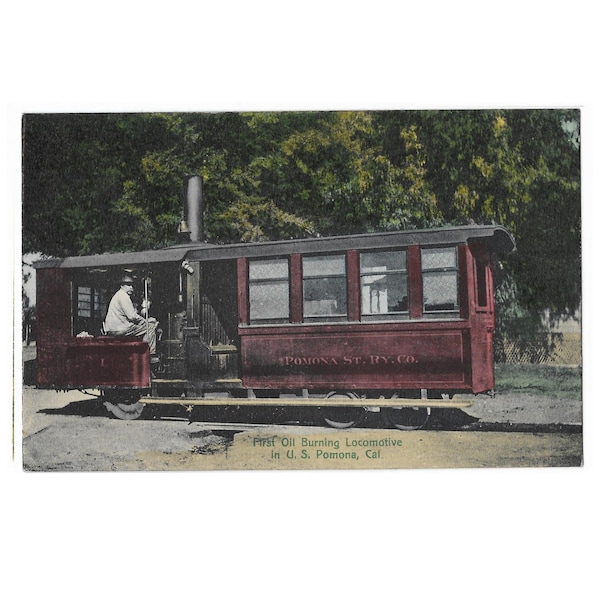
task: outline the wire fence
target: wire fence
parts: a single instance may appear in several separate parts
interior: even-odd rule
[[[503,340],[498,342],[496,349],[496,362],[511,364],[519,364],[523,363],[532,364],[582,366],[582,342],[580,333],[546,333],[528,339],[512,340]]]

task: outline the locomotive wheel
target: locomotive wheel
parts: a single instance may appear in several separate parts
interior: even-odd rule
[[[382,410],[388,422],[396,428],[400,430],[408,431],[415,430],[422,428],[427,422],[431,413],[430,407],[391,407]]]
[[[321,417],[328,426],[338,429],[346,429],[358,424],[366,417],[366,411],[364,407],[320,407],[320,413]],[[332,392],[325,397],[328,398],[355,399],[359,397],[355,394],[350,392],[343,393]]]
[[[136,420],[141,416],[145,405],[139,401],[139,394],[132,395],[122,392],[114,391],[110,392],[107,390],[104,395],[105,398],[104,405],[109,413],[120,420]]]
[[[139,418],[143,412],[144,406],[140,401],[134,404],[126,404],[122,403],[114,404],[105,400],[104,404],[108,411],[117,418],[121,420],[135,420]]]

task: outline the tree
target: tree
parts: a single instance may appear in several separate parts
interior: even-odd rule
[[[384,155],[380,140],[380,133],[370,113],[360,112],[336,112],[332,113],[310,113],[302,115],[282,113],[257,120],[255,116],[251,116],[253,129],[258,129],[264,124],[271,133],[270,143],[261,145],[244,174],[250,175],[255,196],[267,200],[286,214],[297,215],[306,226],[303,233],[331,234],[372,231],[388,228],[424,226],[433,223],[438,215],[434,196],[428,188],[422,163],[421,149],[414,130],[404,132],[403,142],[408,150],[406,163],[396,166]],[[259,138],[264,139],[266,135],[256,132]]]
[[[205,184],[207,233],[212,242],[249,241],[469,223],[501,223],[516,237],[518,252],[505,261],[502,280],[511,292],[500,296],[534,321],[547,308],[555,318],[575,313],[581,297],[579,111],[551,110],[455,110],[449,111],[117,114],[26,115],[24,119],[23,251],[40,251],[53,256],[161,247],[176,241],[176,227],[182,215],[181,186],[186,174],[202,174]]]
[[[553,318],[573,314],[578,308],[581,296],[580,255],[581,224],[579,140],[579,111],[553,110],[500,110],[470,111],[425,111],[381,113],[377,116],[384,129],[384,147],[387,154],[397,164],[404,159],[404,150],[398,142],[398,131],[410,124],[416,128],[424,152],[428,184],[435,194],[439,209],[446,223],[498,223],[507,227],[516,238],[518,252],[507,260],[505,273],[514,283],[513,301],[537,320],[543,310],[550,309]]]

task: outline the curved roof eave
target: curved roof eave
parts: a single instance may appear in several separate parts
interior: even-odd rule
[[[396,246],[401,247],[412,245],[447,245],[467,242],[478,239],[486,243],[490,250],[502,253],[512,252],[515,247],[514,239],[504,227],[492,225],[486,226],[474,225],[423,230],[409,230],[316,238],[221,245],[202,243],[189,243],[156,250],[124,253],[69,257],[62,259],[51,259],[35,263],[35,268],[82,268],[130,266],[171,262],[180,262],[185,259],[197,261],[228,260],[244,257],[252,258],[269,257],[299,253],[326,253],[340,251],[350,248],[358,250],[376,249]]]
[[[205,244],[190,247],[186,256],[187,260],[225,260],[241,257],[256,258],[292,254],[329,253],[348,249],[365,250],[392,247],[406,247],[410,245],[436,246],[464,243],[479,239],[487,245],[490,250],[500,253],[509,253],[515,249],[515,241],[506,228],[495,225],[483,226],[473,225],[471,226],[459,226],[422,230],[409,230],[351,235],[291,240],[235,244],[219,246]]]
[[[189,249],[182,246],[180,247],[172,247],[156,250],[120,253],[110,253],[93,255],[68,257],[61,259],[50,259],[34,262],[34,268],[82,268],[130,266],[144,264],[151,264],[167,262],[178,262],[184,259]]]

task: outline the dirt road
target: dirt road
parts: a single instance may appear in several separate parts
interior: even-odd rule
[[[567,466],[580,465],[582,455],[581,402],[521,394],[478,398],[472,408],[465,410],[453,431],[424,430],[405,432],[387,428],[374,428],[375,419],[361,427],[340,431],[299,422],[286,425],[244,424],[190,421],[184,409],[168,408],[146,413],[137,421],[122,421],[110,418],[101,402],[76,391],[62,393],[26,387],[23,393],[23,467],[28,471],[53,471],[257,469],[389,468]]]

